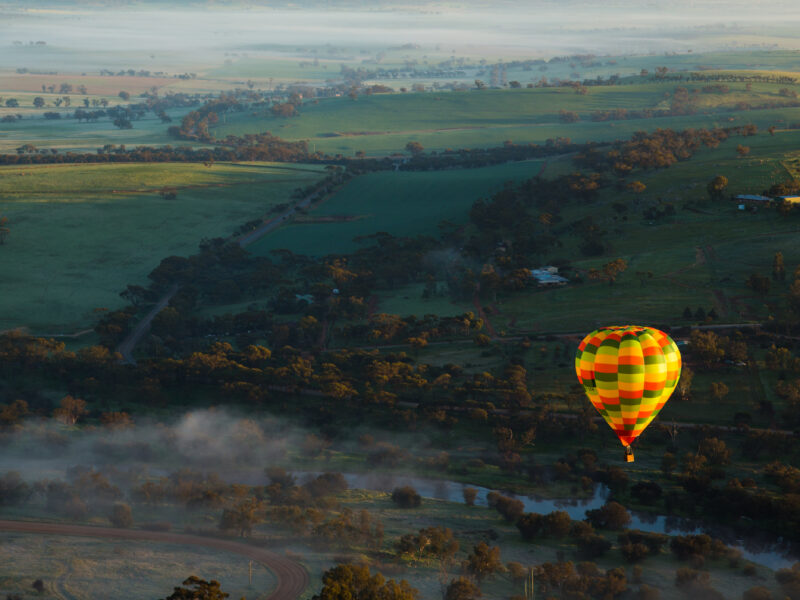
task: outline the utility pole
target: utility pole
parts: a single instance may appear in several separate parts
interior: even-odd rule
[[[528,571],[526,579],[524,583],[524,596],[526,600],[535,600],[534,579],[534,572],[532,566]]]

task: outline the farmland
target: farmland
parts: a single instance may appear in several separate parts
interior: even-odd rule
[[[496,146],[507,140],[517,143],[544,143],[548,138],[567,137],[575,141],[608,141],[628,137],[635,131],[662,128],[684,129],[693,127],[728,126],[751,122],[763,127],[800,122],[800,108],[772,108],[750,112],[734,109],[741,102],[757,105],[767,102],[787,102],[778,93],[779,84],[754,84],[749,91],[744,83],[731,84],[728,94],[692,94],[692,101],[699,114],[645,119],[593,121],[590,113],[624,108],[631,111],[645,109],[669,109],[671,96],[676,86],[684,86],[692,93],[701,91],[703,83],[633,83],[625,85],[590,87],[586,95],[578,95],[570,87],[452,92],[435,92],[362,96],[355,101],[348,98],[326,98],[304,104],[300,115],[290,119],[241,113],[230,117],[225,124],[211,129],[217,137],[248,132],[270,131],[286,139],[308,140],[319,151],[350,156],[359,150],[373,156],[402,151],[408,141],[417,141],[430,150]],[[563,123],[558,115],[561,110],[576,112],[581,117],[577,123]]]
[[[349,252],[360,246],[353,238],[384,232],[400,237],[421,235],[438,236],[441,221],[448,221],[458,226],[466,222],[469,208],[475,200],[501,189],[505,182],[523,180],[537,175],[542,167],[542,161],[525,161],[494,167],[433,172],[412,173],[399,171],[370,174],[358,178],[311,211],[312,223],[296,220],[291,224],[262,239],[251,247],[252,253],[266,255],[273,249],[287,248],[299,254],[324,255],[334,249],[338,252]],[[324,217],[342,217],[346,219],[326,223],[312,222]]]
[[[800,598],[800,510],[800,205],[778,199],[800,193],[800,60],[792,2],[775,0],[769,12],[744,0],[722,0],[713,7],[686,0],[666,8],[583,2],[414,3],[302,2],[270,9],[243,2],[116,1],[99,8],[67,0],[42,0],[42,9],[11,0],[0,7],[5,37],[0,55],[0,436],[0,593],[12,600],[42,598],[165,598],[190,575],[217,580],[231,598],[290,600],[361,596],[349,574],[368,566],[378,588],[386,578],[410,583],[382,591],[384,600],[588,598],[607,600]],[[575,378],[575,349],[593,328],[630,323],[653,326],[673,337],[683,368],[671,399],[625,455],[616,436],[586,400],[590,377]],[[605,370],[612,389],[656,391],[655,371],[633,361]],[[640,364],[657,364],[659,349],[650,345]],[[341,593],[323,589],[338,577]]]
[[[0,168],[0,212],[9,219],[11,232],[2,250],[7,259],[0,295],[0,328],[30,327],[34,331],[52,334],[86,328],[98,317],[95,309],[110,310],[123,304],[119,294],[129,283],[144,282],[148,273],[166,256],[192,253],[202,239],[231,235],[240,224],[266,215],[273,205],[286,202],[293,189],[304,186],[319,176],[315,167],[257,164],[217,165],[209,169],[201,164],[131,165],[73,165],[9,167]],[[164,199],[158,191],[166,187],[175,189],[177,199]],[[220,209],[219,198],[224,193],[224,209]]]

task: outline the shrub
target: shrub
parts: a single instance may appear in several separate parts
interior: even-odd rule
[[[742,600],[772,600],[772,595],[770,591],[766,588],[762,586],[756,586],[745,591],[742,596]]]
[[[421,497],[412,486],[404,486],[403,487],[395,488],[390,499],[401,508],[415,508],[421,506]]]
[[[477,489],[469,487],[463,488],[463,496],[465,503],[469,506],[474,506],[478,491]]]
[[[593,559],[604,555],[611,547],[611,543],[604,538],[604,537],[597,534],[592,534],[579,538],[577,541],[578,555],[584,559]]]
[[[109,518],[111,522],[115,527],[122,528],[130,528],[133,524],[132,512],[130,506],[124,503],[117,503],[113,505],[111,514]]]
[[[612,501],[607,503],[599,509],[587,511],[587,519],[595,528],[617,530],[622,529],[630,523],[631,517],[629,513],[625,507],[617,502]]]

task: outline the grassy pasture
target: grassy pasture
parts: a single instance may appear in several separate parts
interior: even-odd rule
[[[274,575],[261,565],[253,563],[253,586],[248,585],[248,561],[243,557],[210,549],[147,542],[94,540],[89,538],[3,533],[0,538],[0,591],[5,594],[27,596],[34,593],[30,584],[41,577],[46,587],[42,598],[69,598],[81,600],[102,597],[110,597],[134,600],[147,597],[164,598],[189,575],[194,574],[207,580],[216,579],[222,582],[224,590],[236,598],[262,598],[276,583]]]
[[[310,212],[311,217],[332,216],[345,216],[360,217],[352,220],[332,223],[311,223],[289,224],[264,237],[249,248],[255,254],[266,255],[273,249],[287,248],[296,253],[314,255],[350,252],[360,246],[352,238],[384,231],[397,236],[438,235],[438,224],[445,219],[459,224],[467,221],[469,208],[475,200],[499,190],[505,181],[528,179],[537,174],[541,167],[541,161],[528,161],[478,169],[464,169],[436,172],[379,172],[359,177]]]
[[[20,122],[4,123],[0,131],[0,153],[14,154],[16,148],[25,143],[31,143],[38,148],[68,150],[82,152],[93,152],[106,144],[126,145],[132,147],[139,145],[182,145],[186,143],[167,137],[167,124],[162,123],[160,119],[149,113],[141,119],[133,122],[133,129],[119,130],[107,117],[95,122],[80,122],[71,118],[62,110],[62,119],[52,120],[44,119],[41,114],[49,109],[27,109],[29,113]],[[168,113],[177,123],[189,109],[171,109]],[[6,109],[7,112],[24,113],[26,110]]]
[[[235,114],[212,130],[217,137],[248,132],[269,131],[284,138],[309,140],[314,148],[327,153],[351,155],[359,149],[373,155],[402,151],[408,141],[418,141],[429,150],[500,145],[505,139],[519,143],[543,143],[547,138],[568,137],[576,141],[601,141],[629,137],[634,131],[661,128],[685,129],[691,127],[728,126],[753,122],[761,127],[800,121],[800,108],[781,108],[751,111],[727,112],[739,101],[757,105],[770,101],[788,101],[778,94],[779,85],[755,83],[749,92],[743,83],[730,83],[730,94],[693,94],[698,114],[684,116],[599,122],[590,121],[592,111],[614,109],[669,108],[670,96],[675,87],[683,85],[691,90],[704,87],[701,83],[648,82],[617,86],[594,86],[584,97],[567,88],[547,88],[394,94],[361,96],[355,101],[348,98],[327,98],[305,104],[299,117],[288,119],[275,118],[266,112]],[[558,114],[563,109],[578,112],[582,121],[567,124],[560,122]]]
[[[574,331],[612,322],[655,322],[676,324],[685,306],[707,310],[714,306],[724,323],[763,319],[769,315],[768,305],[776,305],[787,284],[773,283],[771,292],[763,299],[744,286],[744,281],[754,272],[769,276],[774,252],[782,251],[788,270],[800,263],[800,244],[796,238],[800,225],[796,216],[782,217],[773,210],[763,209],[756,213],[738,211],[735,204],[727,199],[727,194],[762,193],[770,184],[790,177],[782,162],[786,153],[800,138],[796,131],[728,140],[715,150],[703,150],[690,160],[662,170],[635,174],[648,188],[639,199],[626,191],[607,190],[591,206],[591,216],[605,230],[610,249],[602,258],[577,258],[571,262],[579,271],[598,267],[612,258],[623,257],[629,268],[614,285],[592,282],[548,290],[533,290],[498,300],[499,314],[490,317],[496,331]],[[561,256],[580,256],[581,235],[565,230],[560,238],[565,247],[555,249],[542,259],[544,263]],[[704,185],[717,173],[730,178],[725,200],[711,204]],[[659,200],[674,204],[677,215],[652,222],[641,216],[645,208],[658,205]],[[586,206],[577,203],[562,210],[564,225],[586,216]],[[743,158],[735,157],[735,143],[750,145],[751,156]],[[651,271],[654,277],[642,283],[635,272]],[[613,203],[625,204],[627,211],[619,215],[611,208]],[[700,213],[683,208],[687,202]]]
[[[118,308],[123,302],[118,295],[128,283],[144,283],[147,274],[166,256],[191,254],[203,238],[230,235],[238,225],[266,214],[272,205],[286,201],[293,188],[304,186],[322,174],[318,168],[299,165],[289,166],[265,163],[217,164],[211,170],[200,164],[53,165],[0,168],[0,213],[9,217],[10,234],[0,253],[4,276],[0,286],[0,330],[23,326],[31,327],[34,333],[55,333],[90,326],[97,317],[94,308]],[[178,198],[165,201],[156,191],[164,186],[177,187]]]
[[[165,77],[143,77],[84,75],[71,74],[67,75],[19,74],[6,72],[0,75],[0,89],[4,92],[30,92],[45,98],[63,96],[63,94],[42,93],[42,86],[56,85],[56,92],[62,83],[73,84],[74,92],[68,95],[75,100],[84,97],[76,91],[78,86],[82,85],[86,86],[89,97],[96,96],[117,97],[118,93],[123,90],[133,95],[148,91],[153,87],[162,88],[171,85],[176,80]]]

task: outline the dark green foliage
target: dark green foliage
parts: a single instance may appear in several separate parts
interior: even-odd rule
[[[184,587],[175,587],[173,593],[164,600],[223,600],[230,595],[221,591],[221,584],[215,580],[207,581],[196,576],[191,576],[182,582]]]
[[[587,511],[587,520],[595,527],[599,529],[619,530],[627,526],[631,520],[630,514],[624,506],[612,500],[599,509]]]
[[[420,506],[421,502],[421,497],[412,486],[404,486],[403,487],[395,488],[391,496],[392,501],[400,507],[403,508],[415,508]]]
[[[323,585],[321,591],[313,596],[312,600],[414,600],[419,599],[419,592],[404,580],[397,582],[393,580],[386,580],[380,572],[372,575],[368,567],[348,564],[342,564],[327,571],[322,575]]]

